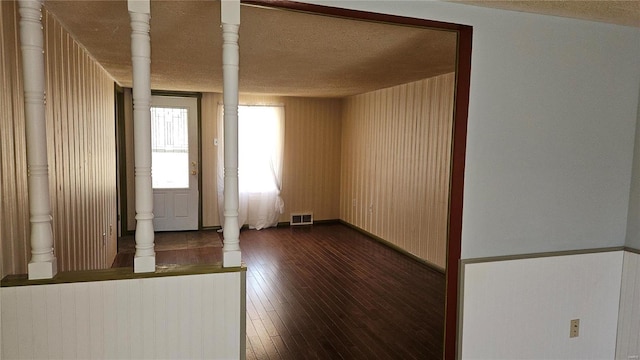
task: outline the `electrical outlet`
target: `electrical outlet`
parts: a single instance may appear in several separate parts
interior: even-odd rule
[[[373,205],[371,205],[368,207],[368,211],[370,215],[371,214],[373,213]]]
[[[355,207],[357,205],[357,201],[354,197],[354,199],[352,199],[352,206]]]
[[[639,356],[637,355],[630,355],[629,357],[628,355],[628,360],[639,360]]]
[[[574,338],[579,336],[579,332],[580,320],[578,319],[574,319],[570,321],[570,338]]]

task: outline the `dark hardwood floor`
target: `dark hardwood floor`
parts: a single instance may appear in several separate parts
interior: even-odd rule
[[[243,260],[247,265],[247,359],[442,359],[445,280],[444,275],[389,248],[352,229],[340,224],[324,224],[305,227],[285,227],[260,230],[243,230],[240,237]],[[158,264],[203,263],[220,262],[220,247],[195,248],[157,251]],[[125,257],[119,254],[115,265],[132,266],[122,259],[133,258],[131,253]],[[206,236],[220,236],[211,231]]]

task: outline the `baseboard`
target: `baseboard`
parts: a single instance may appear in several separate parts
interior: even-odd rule
[[[392,243],[369,232],[343,220],[338,220],[338,222],[355,230],[390,248],[420,263],[427,266],[432,269],[442,274],[446,274],[446,270],[433,263],[427,260],[421,258]]]
[[[198,230],[217,230],[215,231],[222,229],[222,226],[216,225],[218,226],[203,226]]]

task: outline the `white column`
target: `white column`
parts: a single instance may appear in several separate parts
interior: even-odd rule
[[[37,0],[19,0],[21,50],[22,54],[25,103],[26,137],[30,225],[31,259],[28,265],[28,279],[44,279],[53,278],[57,272],[57,263],[53,249],[52,219],[50,206],[45,112],[45,85],[44,40],[41,9],[43,1]]]
[[[151,172],[151,126],[150,103],[151,99],[150,80],[150,19],[150,0],[128,0],[128,8],[131,20],[131,48],[133,73],[134,137],[135,167],[135,188],[136,230],[135,234],[136,250],[134,261],[134,273],[155,272],[154,230],[153,225],[153,196]]]
[[[223,233],[224,237],[223,254],[223,267],[233,267],[241,265],[241,253],[239,243],[239,233],[240,225],[238,221],[239,192],[238,185],[238,86],[239,56],[238,35],[240,20],[240,0],[221,0],[221,19],[223,34],[223,91],[224,113],[224,218]]]

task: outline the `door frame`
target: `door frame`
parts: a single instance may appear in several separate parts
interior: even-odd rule
[[[120,222],[120,236],[133,235],[136,230],[128,230],[128,216],[127,207],[128,201],[136,200],[127,198],[127,181],[126,160],[127,148],[125,134],[126,130],[125,109],[127,105],[124,99],[124,88],[116,87],[116,135],[117,133],[116,146],[117,158],[118,198]],[[161,96],[188,97],[197,99],[197,130],[198,134],[197,138],[198,174],[198,230],[202,230],[202,160],[202,139],[201,128],[202,114],[201,103],[202,93],[196,92],[168,91],[162,90],[151,90],[152,96]]]
[[[470,87],[472,39],[472,27],[466,25],[399,16],[296,2],[289,0],[240,0],[243,4],[297,11],[320,15],[325,15],[349,19],[388,23],[401,25],[452,31],[457,33],[457,50],[455,75],[456,80],[453,116],[453,128],[451,154],[449,208],[447,234],[447,250],[445,276],[446,280],[445,301],[444,347],[443,359],[457,359],[459,333],[460,327],[458,315],[460,306],[459,298],[461,246],[464,185],[464,177],[469,99]]]

